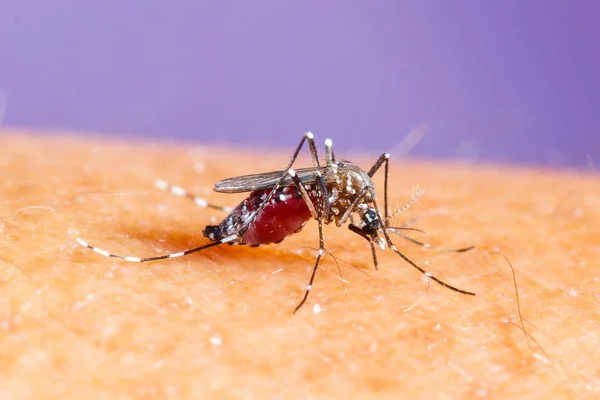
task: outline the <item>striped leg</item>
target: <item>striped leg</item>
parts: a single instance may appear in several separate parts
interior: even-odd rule
[[[311,275],[303,297],[300,303],[296,307],[292,313],[296,313],[305,303],[312,289],[317,270],[321,259],[325,251],[323,229],[323,224],[324,220],[323,215],[323,209],[326,208],[324,202],[326,202],[328,198],[320,189],[316,189],[318,193],[316,210],[317,214],[318,227],[319,233],[319,247]],[[302,188],[303,186],[292,169],[287,172],[294,180],[297,187]],[[305,198],[306,204],[312,204],[311,198]],[[320,178],[320,173],[317,172],[318,178]]]
[[[210,208],[222,211],[228,213],[229,213],[234,209],[231,207],[226,207],[213,204],[209,202],[203,198],[190,194],[188,191],[181,187],[173,185],[171,185],[165,181],[161,180],[155,180],[155,186],[160,189],[167,191],[176,196],[185,197],[191,200],[198,206],[202,208]]]
[[[394,244],[389,236],[387,227],[381,231],[387,243],[389,248],[402,258],[402,259],[424,275],[431,279],[442,286],[459,293],[473,296],[476,294],[453,286],[448,284],[434,276],[430,273],[417,265],[400,251]],[[376,200],[373,198],[373,204],[379,220],[384,220],[380,213],[378,209]]]
[[[108,257],[116,258],[131,262],[142,263],[152,261],[181,257],[196,252],[212,247],[235,240],[237,238],[236,234],[228,237],[224,238],[219,241],[213,242],[191,249],[176,253],[174,253],[158,256],[141,258],[136,256],[126,256],[115,254],[91,245],[77,236],[76,240],[79,244],[103,256]]]
[[[293,154],[279,181],[274,186],[266,198],[260,205],[257,210],[253,211],[249,218],[247,219],[239,229],[237,233],[240,238],[246,231],[262,211],[271,201],[273,197],[283,185],[286,178],[289,176],[293,178],[295,172],[292,167],[304,144],[307,140],[313,163],[315,168],[320,166],[318,155],[314,141],[314,135],[310,132],[306,132],[300,142]],[[314,217],[314,209],[310,212]],[[310,210],[310,205],[306,203]]]
[[[79,244],[103,256],[117,258],[127,261],[140,263],[158,260],[175,258],[183,256],[225,243],[235,240],[238,236],[229,236],[218,241],[209,243],[199,247],[175,253],[159,256],[141,258],[136,256],[124,256],[112,253],[94,246],[90,245],[85,241],[78,237],[76,239]],[[171,185],[164,181],[160,180],[155,180],[155,186],[162,190],[168,191],[174,195],[189,198],[199,207],[216,209],[225,212],[232,212],[232,207],[224,207],[212,204],[202,198],[193,195],[184,189],[178,186]]]
[[[199,247],[175,253],[159,256],[149,257],[125,256],[112,253],[94,246],[90,245],[84,240],[78,237],[75,239],[79,244],[101,255],[108,257],[118,258],[126,261],[139,263],[180,257],[225,243],[238,241],[264,207],[269,203],[277,189],[282,185],[284,180],[288,175],[287,169],[290,169],[305,141],[309,141],[308,142],[314,165],[319,167],[319,161],[312,133],[306,132],[291,159],[285,173],[266,199],[261,205],[258,210],[253,213],[237,232],[232,234],[217,241],[206,244]],[[162,180],[156,180],[155,185],[160,189],[168,191],[175,195],[189,198],[200,207],[217,209],[226,212],[231,212],[234,208],[214,205],[202,198],[190,194],[184,189],[178,186],[173,186]]]

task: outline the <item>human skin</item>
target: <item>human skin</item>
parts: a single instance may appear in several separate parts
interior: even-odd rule
[[[142,264],[104,257],[76,244],[76,237],[115,253],[145,257],[176,252],[207,243],[200,231],[225,216],[154,188],[153,181],[161,178],[221,205],[235,206],[244,196],[212,193],[213,182],[227,177],[284,168],[293,150],[247,150],[82,137],[71,134],[40,134],[0,130],[0,398],[13,398],[280,398],[592,398],[600,393],[600,269],[600,178],[592,173],[393,159],[390,168],[390,208],[400,207],[416,183],[426,190],[423,198],[397,218],[397,225],[413,220],[426,234],[412,233],[414,238],[448,248],[476,245],[476,249],[465,253],[443,253],[425,250],[393,235],[396,245],[412,260],[449,284],[477,293],[474,297],[459,295],[428,280],[389,250],[378,252],[380,268],[374,271],[368,242],[343,227],[326,226],[325,245],[330,254],[321,265],[307,303],[292,315],[306,288],[319,242],[316,221],[280,244],[256,248],[224,245],[185,257]],[[521,328],[512,273],[501,251],[514,266],[525,332]],[[375,160],[355,155],[347,157],[367,170]],[[307,151],[298,162],[298,167],[311,165]],[[382,203],[382,174],[375,179]]]

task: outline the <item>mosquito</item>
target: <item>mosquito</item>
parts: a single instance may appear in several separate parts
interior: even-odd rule
[[[300,302],[294,309],[294,314],[304,305],[312,288],[317,270],[325,251],[323,232],[324,225],[334,223],[338,228],[347,223],[349,230],[365,239],[370,245],[374,267],[378,269],[376,246],[384,250],[386,245],[406,262],[421,273],[447,289],[466,295],[476,294],[445,283],[419,266],[402,253],[391,240],[389,231],[425,248],[434,247],[404,235],[400,230],[412,228],[390,226],[389,222],[391,218],[408,207],[416,200],[417,196],[399,210],[390,215],[388,205],[389,153],[382,154],[367,173],[353,162],[335,159],[331,139],[325,139],[325,165],[321,165],[312,132],[306,132],[294,152],[287,166],[284,170],[235,177],[222,180],[215,184],[214,191],[224,193],[251,193],[235,208],[215,205],[202,198],[193,195],[184,189],[161,180],[155,182],[156,186],[175,195],[190,198],[198,207],[215,209],[229,213],[218,225],[206,225],[202,234],[212,242],[198,247],[175,253],[151,257],[122,256],[95,247],[78,237],[76,242],[102,255],[139,263],[180,257],[223,244],[245,244],[253,247],[269,244],[278,243],[301,230],[309,220],[314,219],[318,222],[319,247],[306,290]],[[384,201],[383,216],[379,210],[375,188],[371,177],[384,166]],[[314,166],[307,168],[293,169],[294,162],[307,142]],[[471,250],[474,246],[462,248],[441,251],[463,252]]]

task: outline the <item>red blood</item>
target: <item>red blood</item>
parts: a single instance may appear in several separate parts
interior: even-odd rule
[[[264,207],[242,237],[242,242],[251,245],[260,245],[280,242],[288,236],[299,231],[311,217],[308,207],[302,197],[299,196],[295,187],[291,186],[288,189],[288,193],[284,193],[280,190],[274,196],[272,201]],[[268,194],[270,190],[265,191],[258,191],[251,194],[246,204],[250,212],[258,208],[261,203],[260,197],[264,194]],[[288,197],[284,200],[279,200],[280,193]]]

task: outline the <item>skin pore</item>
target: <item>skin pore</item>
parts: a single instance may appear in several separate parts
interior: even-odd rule
[[[316,220],[279,244],[256,248],[222,245],[181,258],[138,264],[101,256],[75,243],[77,235],[96,246],[118,254],[143,257],[181,251],[209,242],[200,233],[205,225],[218,223],[226,215],[154,188],[154,179],[162,179],[223,206],[236,206],[245,196],[212,193],[214,181],[238,175],[282,169],[289,161],[290,152],[250,149],[246,151],[195,145],[168,146],[160,143],[3,131],[0,136],[0,398],[94,398],[102,395],[154,398],[399,398],[592,398],[600,392],[600,290],[600,178],[592,173],[393,159],[390,165],[390,209],[401,208],[416,183],[426,191],[416,204],[396,217],[396,226],[415,220],[413,226],[427,233],[406,232],[410,237],[446,248],[478,246],[467,253],[444,253],[423,249],[392,234],[396,246],[415,263],[451,285],[477,293],[475,297],[459,295],[427,279],[388,249],[377,253],[380,269],[374,270],[368,242],[345,227],[326,226],[324,239],[327,252],[305,306],[292,315],[306,288],[318,244]],[[499,251],[509,259],[515,270],[526,334],[520,329],[512,271]],[[335,152],[338,158],[348,158],[367,170],[376,159]],[[309,152],[304,150],[295,167],[311,166]],[[381,191],[382,172],[373,179]]]

